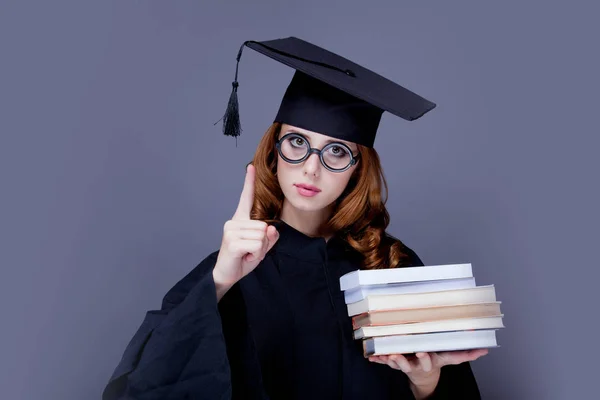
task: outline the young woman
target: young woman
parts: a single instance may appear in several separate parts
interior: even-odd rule
[[[149,312],[131,341],[104,392],[104,399],[446,399],[473,399],[481,397],[469,363],[488,352],[483,350],[395,355],[364,358],[361,342],[353,339],[352,325],[339,284],[340,276],[357,269],[390,268],[424,265],[414,251],[386,232],[389,218],[385,205],[386,184],[376,151],[372,146],[382,112],[388,110],[407,119],[415,119],[434,107],[431,103],[341,57],[294,37],[267,42],[247,42],[243,44],[297,69],[286,92],[275,121],[263,137],[248,168],[239,203],[231,219],[224,223],[221,247],[205,259],[165,295],[161,309]],[[234,98],[226,118],[226,125],[236,119]],[[388,99],[377,102],[377,85],[386,90]]]

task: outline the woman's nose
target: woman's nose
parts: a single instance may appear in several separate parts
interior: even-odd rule
[[[320,159],[318,154],[317,154],[312,153],[304,162],[304,166],[305,174],[312,174],[316,176],[318,173],[320,169],[321,165]]]

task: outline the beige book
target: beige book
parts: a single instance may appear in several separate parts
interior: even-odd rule
[[[440,306],[477,303],[492,302],[496,301],[496,294],[494,285],[488,285],[468,288],[418,293],[413,293],[382,295],[368,296],[364,299],[354,303],[347,305],[348,315],[353,316],[371,311],[377,311],[412,308],[435,307]]]
[[[501,301],[496,302],[455,305],[407,309],[368,312],[352,317],[352,322],[353,330],[366,326],[376,326],[401,324],[449,319],[483,317],[494,316],[502,314],[500,309]]]

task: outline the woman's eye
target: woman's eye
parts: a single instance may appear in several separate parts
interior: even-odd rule
[[[295,138],[294,137],[293,142],[296,146],[303,146],[304,144],[304,140],[301,138]]]
[[[339,146],[332,146],[330,149],[331,153],[336,156],[343,156],[347,155],[347,151],[343,148]]]

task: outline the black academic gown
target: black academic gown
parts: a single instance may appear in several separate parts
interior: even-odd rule
[[[167,399],[362,399],[414,399],[405,374],[386,365],[370,362],[363,355],[360,341],[353,339],[351,322],[339,283],[340,275],[360,268],[356,253],[341,240],[335,237],[327,242],[322,238],[310,238],[281,221],[277,226],[281,237],[258,267],[232,287],[217,304],[212,271],[219,252],[212,253],[165,295],[161,309],[150,311],[130,342],[103,393],[103,400],[132,399],[144,400]],[[439,384],[432,399],[480,399],[478,388],[469,363],[443,367]],[[414,266],[424,265],[418,256],[408,248]]]

